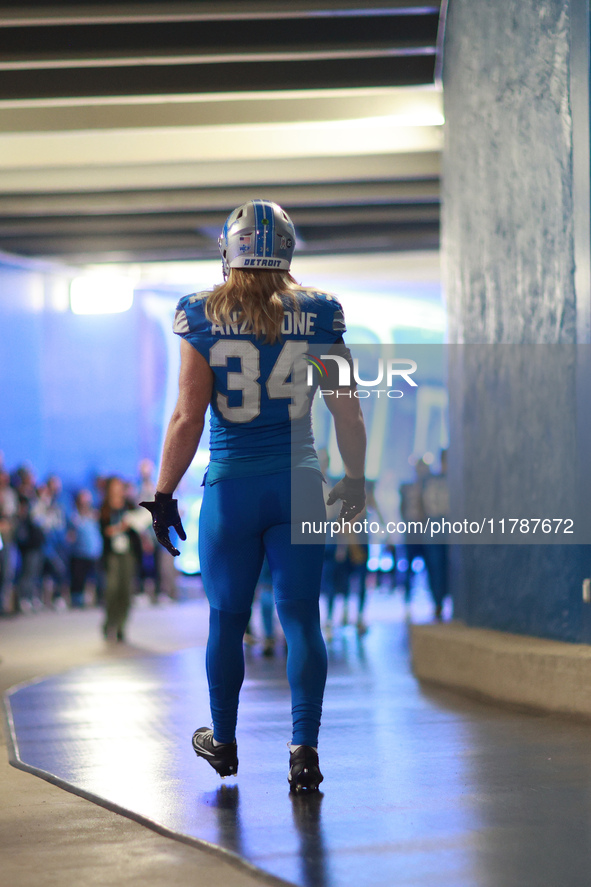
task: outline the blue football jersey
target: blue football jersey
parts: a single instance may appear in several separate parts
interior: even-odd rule
[[[205,308],[208,292],[184,296],[177,305],[173,331],[184,338],[203,355],[213,370],[214,380],[211,404],[210,439],[210,456],[212,463],[222,461],[231,466],[224,476],[248,473],[264,473],[299,464],[306,464],[306,457],[314,453],[311,414],[312,399],[321,379],[317,369],[327,364],[316,359],[340,341],[345,329],[342,307],[337,299],[328,293],[302,288],[295,291],[299,311],[293,309],[291,301],[286,297],[281,339],[271,345],[249,331],[246,321],[218,325],[206,317]]]

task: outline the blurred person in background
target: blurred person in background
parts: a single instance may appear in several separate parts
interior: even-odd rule
[[[97,605],[103,607],[105,599],[105,585],[106,581],[104,557],[102,555],[98,564],[96,579],[95,601]],[[100,506],[105,498],[105,493],[108,477],[103,475],[95,475],[93,486],[94,491],[93,496],[93,502],[99,502],[99,527],[100,525]]]
[[[273,591],[272,576],[267,557],[265,557],[259,579],[258,588],[264,637],[263,640],[262,652],[264,656],[273,656],[275,652],[275,638],[274,617],[275,609]]]
[[[262,652],[263,656],[270,657],[275,654],[275,636],[274,615],[275,609],[273,593],[272,577],[267,558],[265,557],[257,585],[255,596],[259,599],[263,635]],[[253,630],[251,617],[246,628],[244,636],[244,642],[248,647],[257,644],[257,638]]]
[[[123,481],[124,487],[124,494],[126,513],[126,520],[128,527],[134,530],[130,535],[131,548],[134,556],[135,574],[133,585],[134,594],[142,594],[146,593],[147,588],[145,580],[149,574],[144,556],[144,544],[143,537],[146,529],[138,527],[131,513],[137,508],[138,496],[135,484],[130,480]]]
[[[36,479],[31,466],[27,464],[23,464],[14,471],[12,478],[12,485],[19,496],[27,498],[31,503],[35,502],[37,497],[36,484]]]
[[[353,589],[357,594],[357,616],[355,625],[358,636],[366,634],[368,629],[364,617],[365,607],[367,596],[367,582],[369,547],[365,538],[359,537],[349,542],[347,549],[347,554],[349,566],[349,594]]]
[[[15,590],[15,612],[29,612],[33,609],[41,609],[43,605],[41,598],[41,587],[43,563],[43,548],[45,540],[44,533],[34,514],[34,500],[25,495],[21,494],[18,499],[18,504],[14,538],[19,554],[19,565]]]
[[[46,483],[39,487],[37,499],[33,507],[34,518],[41,527],[44,534],[42,578],[44,589],[44,599],[47,605],[52,605],[57,609],[63,609],[67,606],[64,597],[68,583],[68,571],[66,545],[66,515],[60,500],[62,489],[61,479],[55,474],[48,476]]]
[[[13,609],[13,581],[15,573],[17,555],[14,540],[18,507],[18,497],[15,491],[10,485],[10,476],[4,468],[0,468],[0,602],[0,613],[10,613]]]
[[[395,470],[390,467],[385,467],[380,474],[379,482],[374,483],[374,497],[376,504],[376,509],[382,529],[386,529],[390,521],[394,522],[398,516],[400,501],[399,486]],[[394,533],[384,533],[379,541],[383,544],[382,551],[384,558],[380,557],[380,561],[376,574],[376,587],[390,594],[394,592],[397,586],[397,560],[399,556]],[[382,560],[389,565],[384,568],[382,564]]]
[[[345,537],[346,541],[338,543],[335,547],[331,573],[331,584],[327,590],[327,616],[325,626],[325,636],[327,640],[331,640],[333,635],[334,607],[337,596],[342,596],[343,600],[341,622],[344,627],[350,623],[349,603],[351,591],[356,591],[358,596],[356,628],[359,637],[367,633],[367,626],[364,620],[364,612],[367,588],[367,563],[369,548],[364,534],[356,534],[352,532]]]
[[[106,479],[104,499],[100,509],[100,524],[104,546],[103,552],[105,575],[105,621],[103,625],[103,633],[106,639],[115,634],[117,641],[121,642],[125,640],[125,629],[131,605],[137,566],[135,550],[137,535],[130,525],[127,516],[130,509],[126,497],[126,485],[120,477],[113,476]]]
[[[434,615],[437,620],[441,621],[443,617],[443,604],[449,593],[448,580],[448,544],[435,542],[424,545],[423,553],[435,610]],[[429,474],[423,479],[422,488],[422,496],[423,510],[426,517],[436,521],[441,521],[445,518],[449,518],[449,494],[447,478],[447,450],[442,450],[440,455],[441,469],[438,474]]]
[[[333,626],[334,604],[337,595],[342,589],[342,578],[340,574],[342,557],[337,564],[337,552],[344,547],[337,544],[338,535],[331,533],[325,542],[321,580],[321,592],[327,604],[326,619],[323,628],[323,633],[326,641],[331,643],[333,636]],[[318,453],[319,464],[325,480],[331,488],[339,479],[330,470],[330,457],[328,451],[324,448],[319,448]],[[340,503],[338,501],[326,506],[326,517],[329,522],[338,521],[340,510]]]
[[[349,567],[347,553],[347,544],[343,541],[344,537],[340,534],[338,543],[327,545],[329,551],[322,568],[326,571],[324,585],[327,603],[326,620],[324,628],[324,634],[327,641],[332,640],[334,628],[334,615],[335,603],[338,597],[342,597],[342,626],[348,625],[349,620],[348,609],[349,587]]]
[[[325,636],[327,640],[332,640],[335,598],[339,595],[343,597],[342,625],[347,626],[350,621],[349,603],[351,592],[357,594],[357,602],[355,628],[359,637],[365,635],[368,629],[365,619],[365,609],[367,598],[367,589],[369,546],[368,533],[363,530],[356,533],[353,524],[350,531],[340,535],[332,553],[332,560],[327,575],[331,578],[326,588],[327,606],[327,617],[325,625]],[[375,498],[375,480],[366,480],[366,517],[373,519],[374,514],[383,527],[385,522]],[[358,519],[365,517],[363,513],[358,515]],[[372,512],[368,517],[367,511]]]
[[[421,528],[426,519],[423,502],[423,483],[430,474],[429,465],[422,459],[418,459],[415,465],[415,477],[412,482],[404,483],[400,486],[400,516],[407,526],[404,536],[404,544],[406,552],[407,566],[404,584],[404,602],[408,614],[412,590],[413,565],[414,559],[421,558],[424,562],[424,536]]]
[[[98,515],[93,506],[92,495],[88,489],[82,489],[75,496],[75,507],[69,518],[68,525],[67,538],[70,548],[70,599],[72,608],[80,608],[84,606],[84,592],[89,579],[96,580],[99,563],[103,552],[103,540]]]

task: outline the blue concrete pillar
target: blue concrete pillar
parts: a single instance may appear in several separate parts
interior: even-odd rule
[[[498,500],[503,490],[520,489],[526,502],[551,499],[557,512],[542,517],[577,516],[580,503],[585,501],[591,466],[590,304],[589,167],[589,10],[585,0],[450,0],[445,33],[443,72],[446,124],[442,211],[445,289],[449,315],[449,342],[468,346],[450,367],[450,475],[452,495],[460,509]],[[455,614],[467,624],[574,641],[591,641],[591,605],[582,602],[582,579],[591,576],[591,548],[585,545],[468,545],[454,548],[452,559]],[[499,347],[506,346],[522,376],[532,375],[529,396],[505,392],[499,370]],[[559,375],[538,387],[539,369],[527,356],[532,346],[564,351]]]

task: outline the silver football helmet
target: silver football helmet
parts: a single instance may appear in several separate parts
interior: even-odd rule
[[[224,277],[227,277],[230,268],[237,268],[289,270],[295,246],[295,231],[292,221],[282,208],[273,202],[257,199],[248,202],[235,209],[227,219],[218,241],[222,258]]]

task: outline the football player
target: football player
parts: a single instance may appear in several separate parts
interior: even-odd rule
[[[351,519],[364,509],[365,428],[353,387],[340,385],[343,360],[351,360],[342,338],[345,328],[342,307],[333,295],[299,286],[289,272],[295,245],[295,229],[282,207],[266,200],[252,200],[230,213],[219,239],[225,281],[211,291],[185,296],[178,304],[173,330],[181,337],[181,365],[178,400],[168,428],[154,502],[142,503],[151,510],[157,539],[174,555],[180,554],[169,539],[169,527],[174,527],[181,539],[186,539],[173,494],[194,456],[203,430],[206,410],[211,407],[209,464],[205,477],[199,529],[199,551],[203,583],[211,610],[206,660],[213,728],[198,728],[193,737],[193,749],[223,777],[238,772],[236,729],[239,695],[244,676],[243,637],[265,553],[270,567],[277,609],[287,644],[287,674],[291,689],[293,729],[288,780],[293,791],[316,790],[323,778],[319,768],[317,745],[327,667],[326,649],[320,628],[319,601],[324,535],[304,535],[303,523],[318,529],[326,519],[322,475],[314,446],[310,411],[315,390],[322,380],[323,397],[334,418],[337,439],[346,474],[331,491],[328,502],[342,500],[341,518]]]

